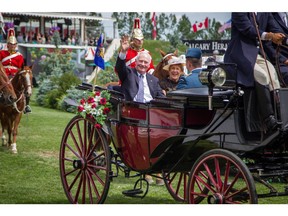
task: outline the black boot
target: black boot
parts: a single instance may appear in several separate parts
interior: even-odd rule
[[[270,94],[269,86],[267,85],[262,85],[256,82],[255,83],[255,90],[258,104],[258,108],[260,116],[266,126],[267,131],[270,132],[275,130],[280,126],[277,122],[277,120],[274,115],[274,111],[272,102]]]
[[[24,109],[24,114],[31,113],[32,113],[31,107],[29,106],[30,98],[31,97],[26,97],[26,105]]]

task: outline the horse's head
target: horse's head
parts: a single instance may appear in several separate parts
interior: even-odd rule
[[[15,83],[13,83],[14,89],[19,91],[23,91],[25,95],[30,97],[32,94],[32,81],[33,77],[32,70],[32,66],[24,66],[22,70],[17,73],[13,79],[15,79]]]
[[[156,67],[154,72],[153,75],[157,77],[160,80],[164,79],[169,76],[169,75],[168,71],[164,70],[163,67],[168,64],[168,62],[172,57],[173,56],[178,56],[178,50],[176,50],[172,53],[165,53],[164,51],[160,50],[160,53],[162,57],[162,59]]]
[[[0,63],[0,105],[10,105],[14,103],[17,99],[14,89],[9,79],[6,74],[5,70],[1,62]]]

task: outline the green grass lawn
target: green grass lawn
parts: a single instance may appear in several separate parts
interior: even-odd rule
[[[32,110],[32,114],[27,115],[23,115],[19,128],[17,142],[18,154],[13,154],[4,147],[0,146],[0,204],[64,204],[68,202],[61,184],[59,166],[59,152],[60,144],[63,132],[67,124],[74,114],[58,111],[37,106],[32,98],[31,104]],[[122,195],[123,190],[133,189],[135,178],[131,179],[124,178],[124,173],[120,173],[120,177],[113,179],[105,204],[106,203],[176,203],[165,188],[164,186],[152,186],[146,198],[142,199],[129,198]]]
[[[31,102],[33,112],[29,115],[23,115],[19,129],[19,133],[17,141],[18,154],[12,154],[4,147],[0,146],[0,204],[67,204],[68,202],[61,184],[59,168],[59,160],[58,156],[62,134],[67,124],[74,114],[54,110],[36,106],[33,98]],[[124,173],[120,173],[120,177],[114,178],[111,183],[109,192],[105,204],[180,204],[173,200],[165,186],[160,186],[152,185],[147,195],[144,199],[125,197],[121,192],[133,188],[136,178],[124,178]],[[260,199],[258,203],[272,204],[270,203],[278,204],[279,203],[284,204],[288,203],[288,197],[276,197],[267,199]],[[283,187],[283,184],[276,184],[277,187]]]

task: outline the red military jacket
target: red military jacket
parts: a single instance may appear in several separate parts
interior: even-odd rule
[[[128,66],[132,68],[135,68],[136,64],[136,57],[138,54],[138,52],[146,51],[147,52],[151,55],[149,51],[143,48],[139,51],[137,51],[134,49],[131,48],[131,47],[127,50],[126,59],[126,66]],[[154,71],[154,67],[153,60],[151,60],[150,66],[147,71],[148,73],[152,74]]]
[[[23,67],[24,63],[24,59],[21,53],[17,52],[10,54],[9,51],[5,50],[1,50],[0,53],[0,59],[5,69],[7,76],[13,76]]]

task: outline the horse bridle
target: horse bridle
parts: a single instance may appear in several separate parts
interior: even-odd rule
[[[30,70],[21,70],[23,71],[19,71],[18,74],[20,75],[24,73],[30,73]],[[30,81],[30,85],[28,82],[27,84],[27,88],[31,87],[32,85]],[[14,88],[14,90],[15,90],[15,89]]]
[[[13,108],[19,113],[24,112],[22,111],[26,108],[24,106],[23,110],[19,110],[17,106],[18,101],[20,101],[24,94],[23,95],[23,91],[24,89],[21,90],[17,92],[21,93],[19,98],[13,103]],[[28,70],[21,70],[23,71],[19,71],[18,74],[21,75],[21,74],[27,72],[25,73],[30,73],[30,71]],[[27,88],[31,86],[32,86],[31,83],[27,85]],[[15,92],[15,89],[14,90]]]
[[[169,53],[165,55],[162,59],[162,63],[164,63],[164,66],[168,64],[168,63],[169,62],[165,63],[165,61],[164,61],[167,57],[172,56],[175,54],[173,53]]]

